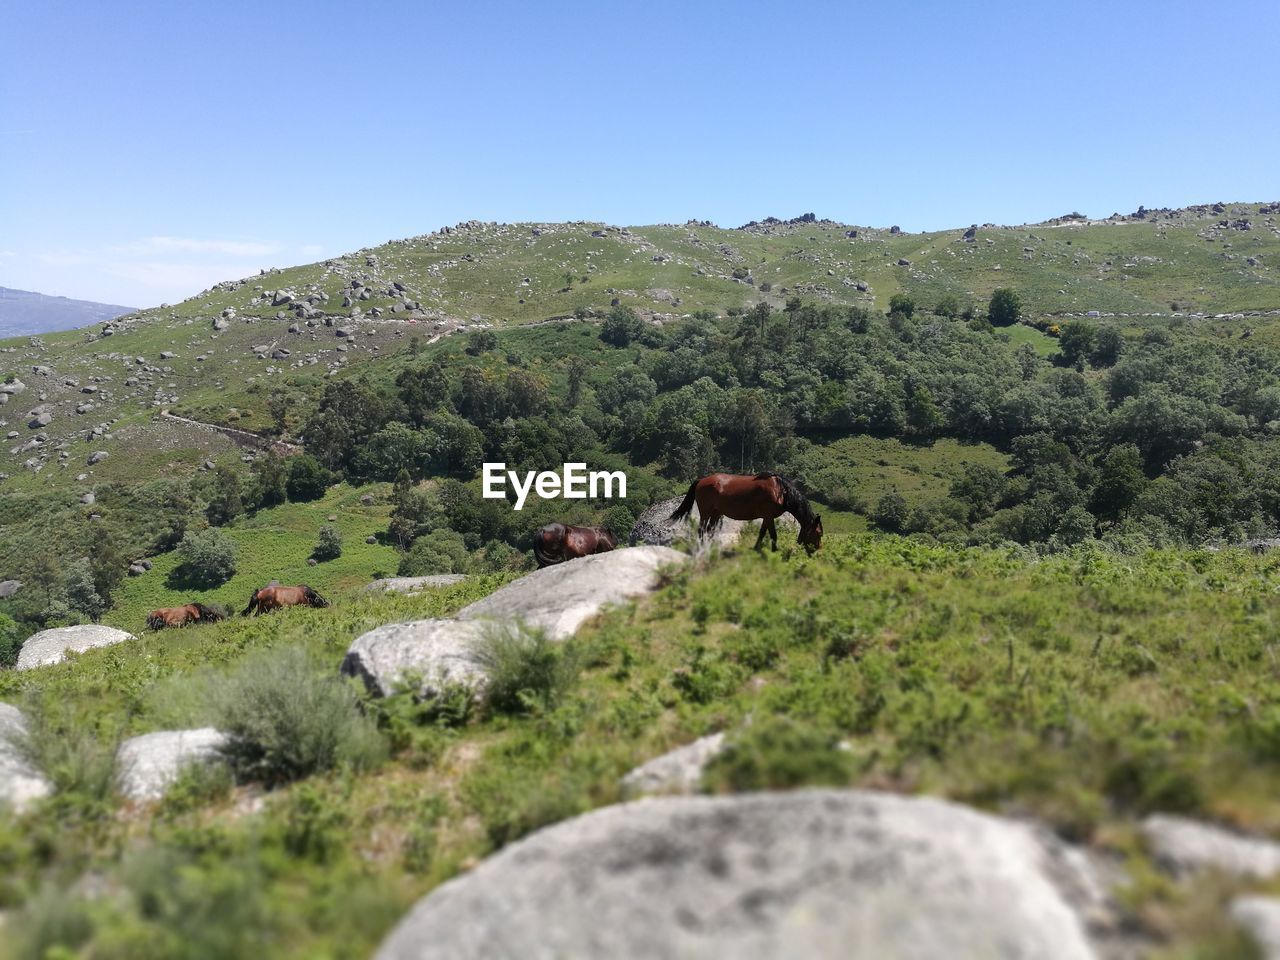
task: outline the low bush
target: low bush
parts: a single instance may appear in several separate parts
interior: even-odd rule
[[[336,528],[330,525],[321,528],[317,544],[313,550],[312,556],[318,561],[326,561],[338,558],[342,555],[342,539]]]
[[[486,668],[488,679],[485,691],[485,704],[492,710],[504,713],[544,713],[554,709],[573,686],[581,670],[581,658],[575,644],[552,641],[541,631],[494,627],[483,639],[477,651],[477,660]]]
[[[336,676],[322,674],[304,651],[294,648],[270,649],[244,659],[237,670],[213,683],[211,693],[216,725],[231,737],[223,751],[240,778],[276,785],[339,766],[360,770],[373,768],[385,758],[386,744],[373,722],[361,713],[355,691]]]
[[[236,570],[237,549],[235,543],[225,534],[214,527],[199,532],[187,531],[177,549],[181,564],[181,577],[192,585],[206,587],[217,586],[229,580]]]

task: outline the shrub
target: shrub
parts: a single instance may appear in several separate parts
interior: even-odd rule
[[[620,306],[612,309],[602,325],[600,338],[607,343],[620,347],[625,347],[633,340],[639,337],[643,331],[643,323],[632,308],[624,306]]]
[[[1022,304],[1019,296],[1014,290],[1007,288],[998,288],[993,293],[988,306],[988,318],[991,324],[998,326],[1010,326],[1016,323],[1021,316]]]
[[[77,807],[88,813],[101,815],[106,813],[114,795],[116,783],[116,743],[114,739],[100,738],[93,729],[57,718],[44,703],[32,697],[25,705],[26,732],[12,738],[13,745],[52,785],[59,805]]]
[[[317,544],[313,551],[312,556],[317,560],[322,562],[340,557],[342,553],[342,542],[340,534],[335,527],[328,525],[321,529]]]
[[[906,294],[899,293],[891,296],[889,303],[889,312],[892,314],[901,314],[911,318],[915,309],[915,303],[913,298]]]
[[[471,356],[479,356],[496,348],[497,344],[497,336],[492,330],[479,330],[471,333],[468,337],[465,352]]]
[[[490,710],[506,713],[550,712],[559,704],[575,682],[581,668],[581,658],[574,644],[552,641],[542,631],[495,627],[483,636],[476,652],[476,659],[485,667],[488,677],[485,689],[485,703]]]
[[[308,502],[322,498],[333,476],[312,455],[302,454],[290,458],[285,486],[289,500],[293,502]]]
[[[735,792],[823,785],[842,785],[848,783],[854,773],[851,755],[840,748],[836,737],[783,717],[769,717],[752,724],[732,739],[724,751],[710,762],[703,781],[714,790]]]
[[[177,549],[184,578],[195,585],[210,587],[225,583],[236,571],[237,545],[225,534],[214,527],[199,532],[187,531]]]
[[[898,532],[902,530],[906,523],[908,516],[908,508],[904,499],[896,490],[892,490],[881,497],[877,504],[872,518],[876,524],[885,530],[892,532]]]
[[[237,670],[214,683],[210,694],[217,726],[231,737],[223,751],[240,778],[279,784],[338,766],[364,770],[379,764],[385,755],[385,744],[373,723],[361,713],[353,689],[336,677],[320,672],[304,651],[294,648],[271,649],[247,658]]]
[[[961,312],[961,307],[958,298],[953,294],[945,294],[939,299],[934,308],[933,313],[937,316],[941,316],[949,318],[954,318],[960,316]]]
[[[23,626],[6,615],[0,613],[0,669],[12,667],[16,664],[19,652],[29,632]]]
[[[462,572],[467,568],[469,555],[463,537],[454,531],[445,529],[431,532],[416,539],[408,552],[402,556],[397,572],[399,576],[422,576],[436,574]]]

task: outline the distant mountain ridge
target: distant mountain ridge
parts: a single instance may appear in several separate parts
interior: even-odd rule
[[[13,289],[0,286],[0,338],[64,331],[103,322],[134,312],[138,308],[47,295],[36,292]]]

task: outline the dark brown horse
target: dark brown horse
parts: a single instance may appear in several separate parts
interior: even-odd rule
[[[699,479],[691,485],[685,498],[671,516],[672,521],[689,515],[696,501],[700,516],[699,535],[704,535],[718,525],[723,517],[739,520],[762,519],[760,532],[754,548],[760,550],[766,532],[770,536],[773,550],[777,551],[777,533],[774,520],[783,513],[790,513],[800,525],[799,541],[810,554],[819,548],[823,532],[820,515],[814,513],[807,500],[791,481],[780,475],[766,472],[750,476],[714,474]]]
[[[307,585],[290,586],[269,585],[254,592],[247,606],[241,615],[246,615],[255,610],[259,614],[289,606],[304,605],[323,608],[329,606],[329,602]]]
[[[147,626],[155,631],[168,627],[181,627],[192,623],[215,622],[225,619],[222,614],[198,602],[194,602],[183,606],[153,610],[146,618]]]
[[[617,547],[617,540],[611,532],[603,528],[572,526],[556,522],[542,526],[535,533],[533,540],[533,549],[539,568],[594,554],[612,551]]]

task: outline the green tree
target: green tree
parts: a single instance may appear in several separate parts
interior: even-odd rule
[[[506,384],[506,403],[509,414],[516,417],[526,417],[535,416],[543,412],[547,403],[546,379],[526,370],[515,368],[508,373]]]
[[[450,388],[443,366],[436,362],[405,368],[398,376],[396,382],[406,414],[412,423],[419,426],[425,424],[434,412],[448,404]]]
[[[1018,322],[1022,314],[1023,306],[1019,295],[1012,288],[998,288],[993,292],[988,305],[988,320],[995,326],[1010,326]]]
[[[1142,458],[1137,446],[1130,444],[1112,447],[1101,460],[1098,481],[1093,491],[1091,507],[1100,518],[1115,521],[1125,516],[1144,491],[1148,482],[1142,468]]]
[[[95,622],[99,620],[108,607],[108,603],[95,589],[92,564],[86,556],[75,560],[68,564],[64,578],[64,593],[68,607]]]
[[[285,503],[287,495],[287,469],[284,459],[273,451],[257,458],[251,466],[251,472],[254,478],[252,499],[257,507],[270,507]]]
[[[1059,351],[1068,365],[1075,365],[1087,359],[1094,350],[1097,333],[1097,329],[1094,325],[1082,320],[1074,320],[1062,327],[1059,339]]]
[[[316,458],[308,454],[300,454],[289,458],[286,483],[286,490],[289,500],[295,502],[309,502],[323,497],[332,479],[330,472],[324,468]]]
[[[588,367],[587,363],[580,356],[574,355],[569,358],[567,364],[567,378],[568,384],[567,403],[570,408],[577,406],[581,399],[583,385]]]
[[[903,293],[898,293],[891,296],[889,302],[889,314],[899,314],[909,317],[913,316],[916,305],[914,299],[910,295]]]
[[[1091,363],[1096,367],[1108,367],[1114,365],[1120,357],[1124,348],[1124,338],[1120,331],[1112,325],[1100,327],[1095,337],[1092,351],[1089,358]]]
[[[208,504],[205,513],[209,523],[215,526],[224,526],[231,522],[244,511],[241,489],[241,480],[239,474],[226,465],[220,465],[215,470]]]
[[[103,523],[94,523],[89,540],[89,561],[94,591],[101,597],[108,606],[115,591],[124,578],[127,566],[113,536]]]
[[[960,315],[961,311],[961,306],[957,297],[953,294],[945,294],[938,301],[935,306],[933,311],[935,315],[950,318],[954,318]]]
[[[495,349],[497,345],[497,335],[491,330],[483,329],[472,332],[468,337],[465,352],[471,356],[480,356]]]
[[[872,518],[880,528],[890,532],[902,532],[908,518],[908,508],[905,500],[895,489],[884,494],[877,503]]]
[[[639,317],[633,309],[627,306],[619,306],[612,309],[603,322],[600,335],[601,339],[605,342],[618,347],[625,347],[640,336],[643,331],[643,324]]]
[[[177,549],[184,578],[196,586],[213,587],[225,582],[236,572],[237,546],[225,533],[214,527],[201,531],[188,531]]]
[[[341,537],[335,526],[327,525],[321,528],[317,544],[313,550],[312,555],[316,560],[323,562],[341,557],[343,547]]]
[[[275,427],[277,434],[281,434],[285,432],[287,414],[290,405],[287,393],[282,390],[273,390],[268,397],[267,408]]]

